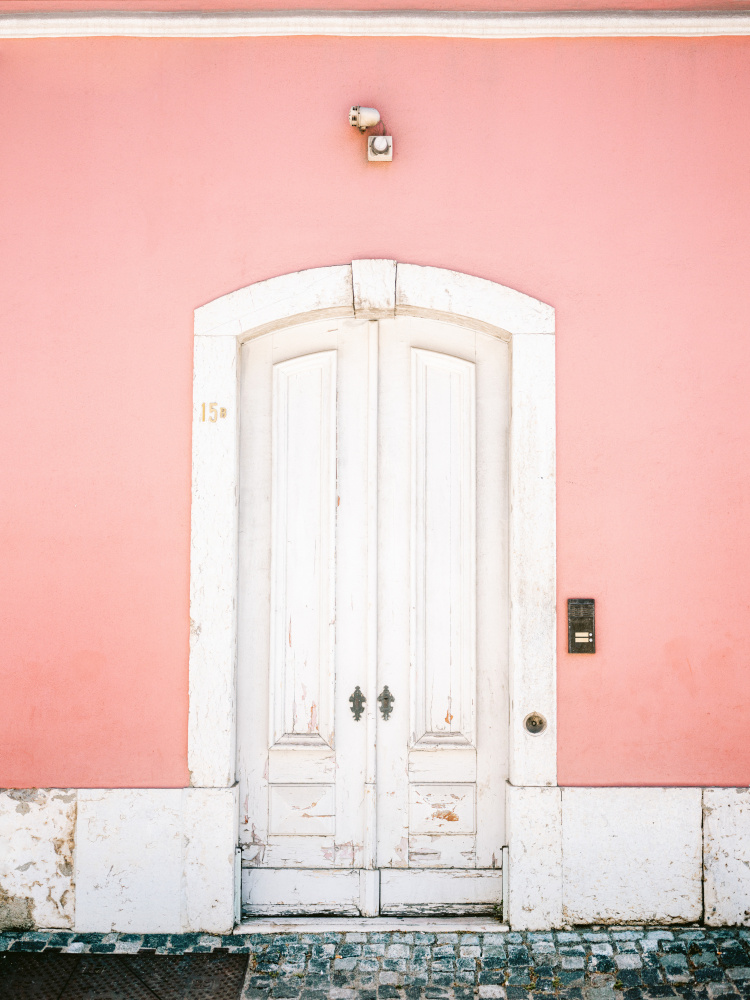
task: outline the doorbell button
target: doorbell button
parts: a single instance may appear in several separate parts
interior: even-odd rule
[[[536,712],[532,712],[524,719],[524,725],[527,731],[532,735],[539,735],[546,729],[547,725],[546,719],[540,714]]]

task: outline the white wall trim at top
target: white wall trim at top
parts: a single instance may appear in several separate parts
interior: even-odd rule
[[[556,785],[556,619],[554,310],[544,303],[499,284],[453,271],[382,260],[360,260],[348,265],[317,268],[262,281],[219,298],[195,311],[192,510],[191,517],[189,723],[188,752],[191,786],[226,787],[235,781],[235,682],[237,631],[239,383],[239,345],[249,338],[313,319],[350,316],[371,318],[415,314],[483,330],[511,343],[510,500],[510,782],[516,785]],[[523,723],[530,712],[540,712],[547,720],[546,731],[530,736]],[[215,421],[203,418],[213,411]]]
[[[565,37],[682,37],[745,36],[750,34],[750,11],[543,11],[539,12],[489,11],[359,11],[281,10],[240,12],[54,12],[0,14],[0,38],[83,37],[165,37],[198,38],[312,36],[407,37],[439,37],[485,39],[511,39]]]

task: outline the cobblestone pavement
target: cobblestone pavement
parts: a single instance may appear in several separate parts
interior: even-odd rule
[[[729,994],[750,998],[750,929],[663,928],[630,926],[533,933],[437,933],[407,932],[315,933],[217,936],[205,935],[155,935],[47,933],[0,934],[0,948],[11,962],[15,953],[36,952],[51,962],[72,954],[153,956],[215,954],[246,954],[248,958],[242,1000],[468,1000],[477,997],[531,1000],[542,994],[554,994],[562,1000],[641,1000],[645,998],[681,997],[685,1000],[709,1000]]]

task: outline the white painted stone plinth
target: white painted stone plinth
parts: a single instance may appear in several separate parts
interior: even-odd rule
[[[713,926],[750,924],[750,788],[706,788],[703,793],[703,806],[705,922]]]
[[[514,930],[542,930],[562,927],[562,855],[561,790],[556,787],[515,787],[507,784],[506,804],[509,850],[508,915],[504,915]]]
[[[36,927],[63,928],[72,926],[74,910],[73,857],[73,840],[76,811],[76,791],[69,789],[8,789],[0,791],[0,929],[32,929]]]
[[[191,931],[230,933],[234,924],[234,857],[237,840],[238,808],[235,788],[221,789],[136,789],[80,790],[78,800],[78,820],[76,828],[75,874],[77,893],[75,926],[78,931],[153,933],[175,933]]]
[[[631,921],[665,923],[697,922],[701,916],[701,788],[563,788],[562,793],[563,912],[566,923],[615,923]]]

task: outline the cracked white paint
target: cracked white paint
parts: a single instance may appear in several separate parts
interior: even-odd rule
[[[746,788],[708,788],[703,791],[704,895],[705,923],[714,926],[750,925],[750,789]]]
[[[0,924],[0,931],[7,928],[57,927],[63,928],[72,926],[74,913],[73,840],[76,811],[76,791],[67,789],[5,789],[0,792]]]
[[[698,921],[701,915],[701,788],[563,788],[562,797],[563,908],[566,924],[633,922],[680,923]]]

